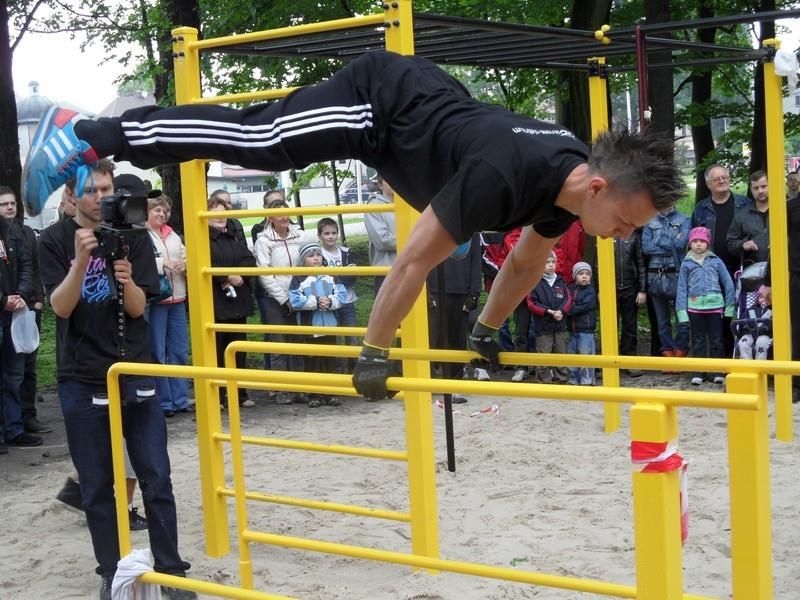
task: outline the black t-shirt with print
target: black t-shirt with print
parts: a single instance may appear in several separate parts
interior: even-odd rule
[[[376,167],[397,192],[416,209],[422,211],[429,203],[442,224],[459,244],[470,240],[473,233],[490,230],[507,231],[522,225],[531,225],[544,237],[555,238],[565,232],[578,217],[553,205],[567,177],[578,166],[587,162],[590,150],[564,127],[510,112],[502,108],[473,100],[462,86],[428,61],[416,57],[411,60],[394,60],[382,74],[376,99],[388,130],[379,156],[371,157]]]
[[[69,319],[57,318],[57,381],[75,380],[83,383],[104,385],[108,367],[120,360],[117,330],[117,301],[112,297],[111,286],[116,284],[106,267],[106,260],[95,251],[87,266],[81,289],[81,297]],[[41,234],[39,245],[42,281],[48,298],[55,288],[64,280],[75,257],[74,238],[78,225],[72,218],[54,223]],[[147,233],[130,234],[128,256],[133,268],[133,281],[149,296],[158,296],[160,285],[151,242]],[[147,362],[151,360],[147,322],[143,317],[135,318],[126,315],[126,362]]]

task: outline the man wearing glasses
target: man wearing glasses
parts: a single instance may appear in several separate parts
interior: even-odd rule
[[[724,262],[731,277],[740,268],[740,257],[729,252],[727,245],[726,238],[735,214],[753,204],[749,198],[733,193],[730,188],[730,175],[727,168],[717,163],[707,168],[704,175],[706,184],[710,191],[710,195],[697,203],[693,212],[691,220],[691,227],[705,227],[710,230],[712,237],[712,250]],[[725,352],[727,356],[731,355],[733,348],[733,338],[730,327],[730,319],[726,317],[723,327],[723,343]]]

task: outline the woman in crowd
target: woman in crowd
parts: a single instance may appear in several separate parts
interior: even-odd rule
[[[212,277],[212,293],[214,305],[214,318],[216,323],[226,323],[245,324],[248,317],[253,311],[253,294],[250,278],[233,275]],[[228,221],[222,213],[219,218],[209,219],[210,250],[212,267],[255,267],[254,257],[237,231],[227,227]],[[216,349],[218,366],[224,366],[225,350],[232,341],[248,339],[245,332],[216,332]],[[208,210],[213,211],[226,211],[225,200],[214,196],[208,200]],[[254,402],[248,398],[247,390],[240,387],[238,391],[238,402],[241,407],[254,407]],[[246,353],[241,352],[236,354],[236,368],[242,369],[246,368]],[[228,401],[225,388],[220,391],[223,405]]]
[[[149,330],[151,350],[154,360],[162,364],[186,365],[188,360],[188,340],[186,306],[186,254],[185,247],[180,237],[167,223],[171,209],[171,199],[163,194],[156,198],[149,199],[147,227],[153,247],[157,267],[162,283],[163,295],[149,305]],[[178,413],[194,412],[188,397],[188,380],[181,378],[168,378],[158,377],[156,381],[159,400],[165,416],[171,417]]]
[[[259,233],[255,242],[256,263],[261,267],[289,267],[298,266],[299,249],[305,241],[304,231],[291,223],[288,216],[270,216],[264,229]],[[292,279],[292,275],[263,275],[258,278],[265,291],[265,311],[268,325],[297,325],[289,300],[289,290]],[[287,370],[289,359],[288,355],[272,354],[271,359],[271,368],[277,370]],[[266,208],[288,208],[287,203],[280,198],[268,202]],[[280,392],[275,400],[279,404],[291,404],[292,399],[288,393]],[[280,334],[271,334],[271,340],[277,342],[288,341],[287,336]],[[293,357],[293,370],[302,370],[297,357]]]

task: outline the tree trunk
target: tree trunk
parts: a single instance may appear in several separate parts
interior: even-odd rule
[[[588,81],[585,72],[561,71],[558,75],[560,83],[556,97],[556,121],[572,131],[578,138],[587,142],[591,141],[591,131],[589,103]],[[572,9],[570,27],[575,29],[595,31],[610,20],[611,0],[575,0]]]
[[[648,69],[648,102],[652,112],[651,116],[650,127],[671,139],[674,137],[673,69],[669,68]],[[645,11],[646,21],[650,24],[670,21],[670,2],[666,0],[645,0]],[[648,63],[664,63],[669,64],[671,60],[671,54],[669,50],[648,53]],[[671,34],[657,34],[657,37],[672,38]]]
[[[767,157],[766,140],[764,81],[763,63],[759,63],[756,68],[754,86],[754,106],[753,127],[751,139],[750,173],[760,169],[766,170]],[[761,33],[759,38],[760,42],[775,36],[775,26],[773,21],[761,22]],[[775,0],[761,0],[757,9],[758,12],[775,10]]]
[[[715,148],[711,125],[711,119],[708,115],[704,123],[691,126],[695,163],[698,167],[696,174],[696,181],[695,202],[707,197],[709,193],[704,176],[704,169],[700,168],[706,158]],[[692,72],[692,104],[707,106],[712,96],[712,69],[708,67]],[[709,18],[714,16],[713,0],[700,0],[698,7],[698,18]],[[698,41],[709,44],[715,44],[716,28],[698,30]]]
[[[159,52],[160,63],[163,70],[154,80],[154,96],[157,103],[161,105],[171,105],[175,103],[174,84],[174,64],[172,56],[171,29],[161,33]],[[173,200],[170,223],[172,227],[182,234],[184,227],[183,203],[179,164],[163,165],[157,169],[162,179],[161,187],[163,192]],[[200,25],[198,13],[198,0],[171,0],[167,5],[167,14],[172,27],[184,26],[193,27],[200,30]]]
[[[13,55],[11,47],[8,23],[8,10],[6,0],[0,0],[0,141],[0,185],[7,186],[14,190],[18,203],[17,213],[20,217],[24,214],[22,208],[20,190],[22,167],[20,159],[16,103],[13,88],[12,65]]]

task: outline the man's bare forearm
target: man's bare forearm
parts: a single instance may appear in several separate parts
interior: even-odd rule
[[[479,317],[480,322],[494,328],[499,328],[508,316],[531,291],[541,278],[546,260],[557,239],[541,237],[530,227],[525,227],[519,241],[509,254],[500,270],[484,307]]]
[[[60,318],[68,319],[71,315],[80,300],[81,288],[83,281],[85,265],[80,265],[76,262],[73,262],[65,278],[53,291],[50,296],[50,302],[54,312]]]

